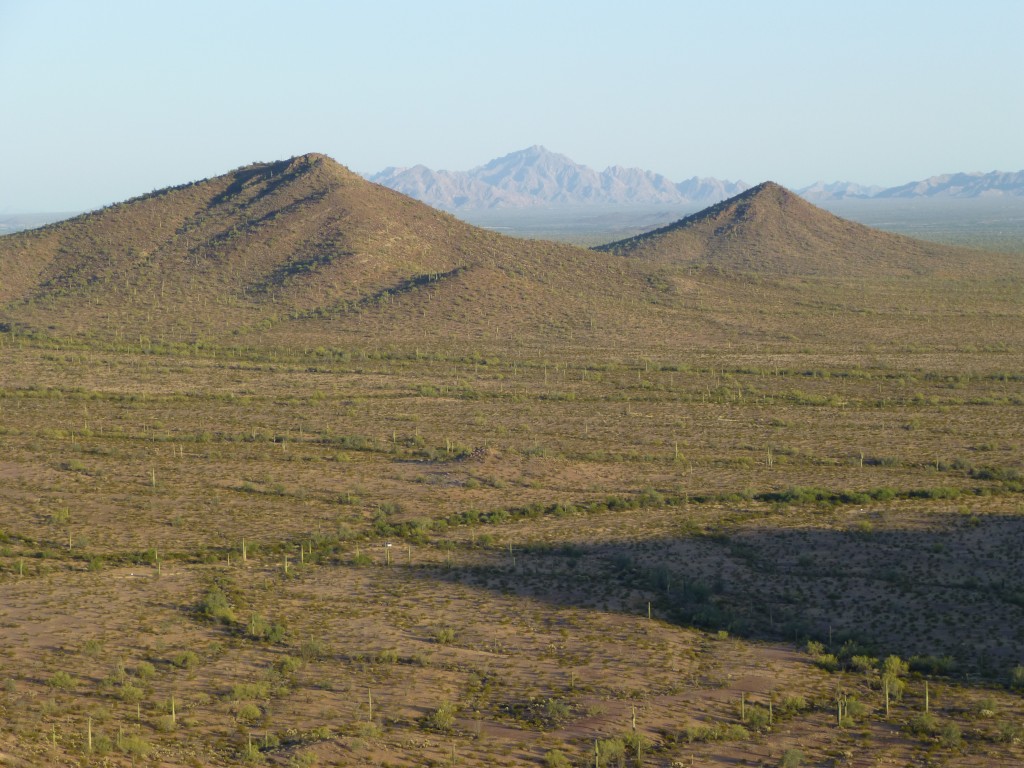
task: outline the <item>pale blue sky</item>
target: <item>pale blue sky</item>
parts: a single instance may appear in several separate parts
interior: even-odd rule
[[[536,143],[598,169],[615,164],[658,170],[676,181],[696,175],[758,182],[769,178],[795,188],[820,179],[891,185],[952,171],[1021,170],[1024,166],[1024,2],[1017,0],[776,1],[548,2],[391,2],[64,0],[0,0],[0,212],[89,209],[172,184],[215,175],[250,162],[321,151],[359,172],[415,163],[460,171]]]

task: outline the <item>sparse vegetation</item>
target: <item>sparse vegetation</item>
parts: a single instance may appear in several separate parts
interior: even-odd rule
[[[394,199],[314,157],[261,166],[89,215],[72,227],[0,240],[1,499],[0,582],[4,582],[0,752],[26,764],[145,760],[174,765],[221,763],[483,765],[749,764],[795,766],[855,760],[919,764],[924,754],[973,765],[1022,763],[1024,578],[1012,564],[1024,545],[1024,462],[1018,428],[1024,390],[1020,274],[983,255],[965,273],[950,253],[910,247],[898,260],[914,277],[872,261],[868,272],[822,234],[821,251],[784,264],[785,227],[774,220],[760,243],[730,242],[729,258],[762,258],[779,269],[727,268],[658,252],[627,258],[541,242],[521,244]],[[37,253],[54,277],[44,286],[18,266]],[[837,226],[800,209],[801,226]],[[837,273],[807,270],[810,264],[845,264]]]

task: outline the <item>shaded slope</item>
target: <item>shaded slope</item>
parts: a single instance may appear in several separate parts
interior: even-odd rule
[[[930,243],[880,231],[840,218],[811,204],[775,183],[765,182],[737,196],[660,229],[598,248],[605,252],[694,267],[713,267],[721,270],[786,275],[813,275],[836,277],[957,273],[985,264],[991,267],[992,255]]]

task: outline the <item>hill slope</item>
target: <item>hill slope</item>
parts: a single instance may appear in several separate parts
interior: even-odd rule
[[[674,355],[684,348],[719,349],[740,343],[792,344],[845,337],[882,343],[893,338],[894,325],[876,321],[883,312],[901,316],[898,332],[908,338],[943,340],[944,324],[935,320],[935,307],[962,318],[965,278],[1021,272],[997,256],[933,245],[875,231],[827,214],[774,184],[766,184],[673,225],[595,251],[546,241],[519,240],[474,227],[354,174],[323,155],[309,155],[277,163],[250,165],[219,177],[164,190],[38,230],[0,238],[0,328],[145,346],[157,341],[296,348],[434,350],[444,354],[570,354],[604,355],[611,359],[657,354]],[[979,318],[971,333],[1008,336],[999,312]],[[1009,283],[990,309],[1015,313],[1019,301]],[[751,271],[772,280],[736,279]],[[828,306],[827,324],[818,308]]]
[[[722,203],[652,232],[602,246],[598,250],[652,260],[735,271],[766,273],[774,275],[814,275],[836,277],[958,273],[991,262],[989,255],[935,244],[879,231],[841,218],[819,208],[773,182],[764,182]]]
[[[624,285],[620,260],[566,245],[516,240],[474,227],[387,188],[368,182],[325,156],[312,154],[276,163],[258,163],[215,178],[160,191],[37,230],[0,238],[0,322],[63,332],[185,339],[285,324],[331,322],[324,334],[355,332],[371,311],[385,306],[404,323],[416,323],[424,312],[464,318],[466,324],[479,326],[493,309],[510,323],[545,324],[556,322],[578,302],[594,304]],[[450,283],[452,294],[433,307],[430,299]]]

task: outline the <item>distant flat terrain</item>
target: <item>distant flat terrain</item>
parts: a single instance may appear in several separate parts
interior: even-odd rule
[[[72,217],[78,214],[71,212],[44,212],[40,213],[8,214],[0,214],[0,236],[43,226]]]
[[[937,242],[1011,252],[1024,252],[1024,197],[994,199],[878,199],[828,201],[815,204],[840,216],[875,228]],[[588,246],[603,244],[657,228],[696,212],[700,206],[678,207],[645,204],[612,206],[572,206],[541,208],[459,211],[456,216],[474,225],[498,231],[511,236],[557,240]]]

